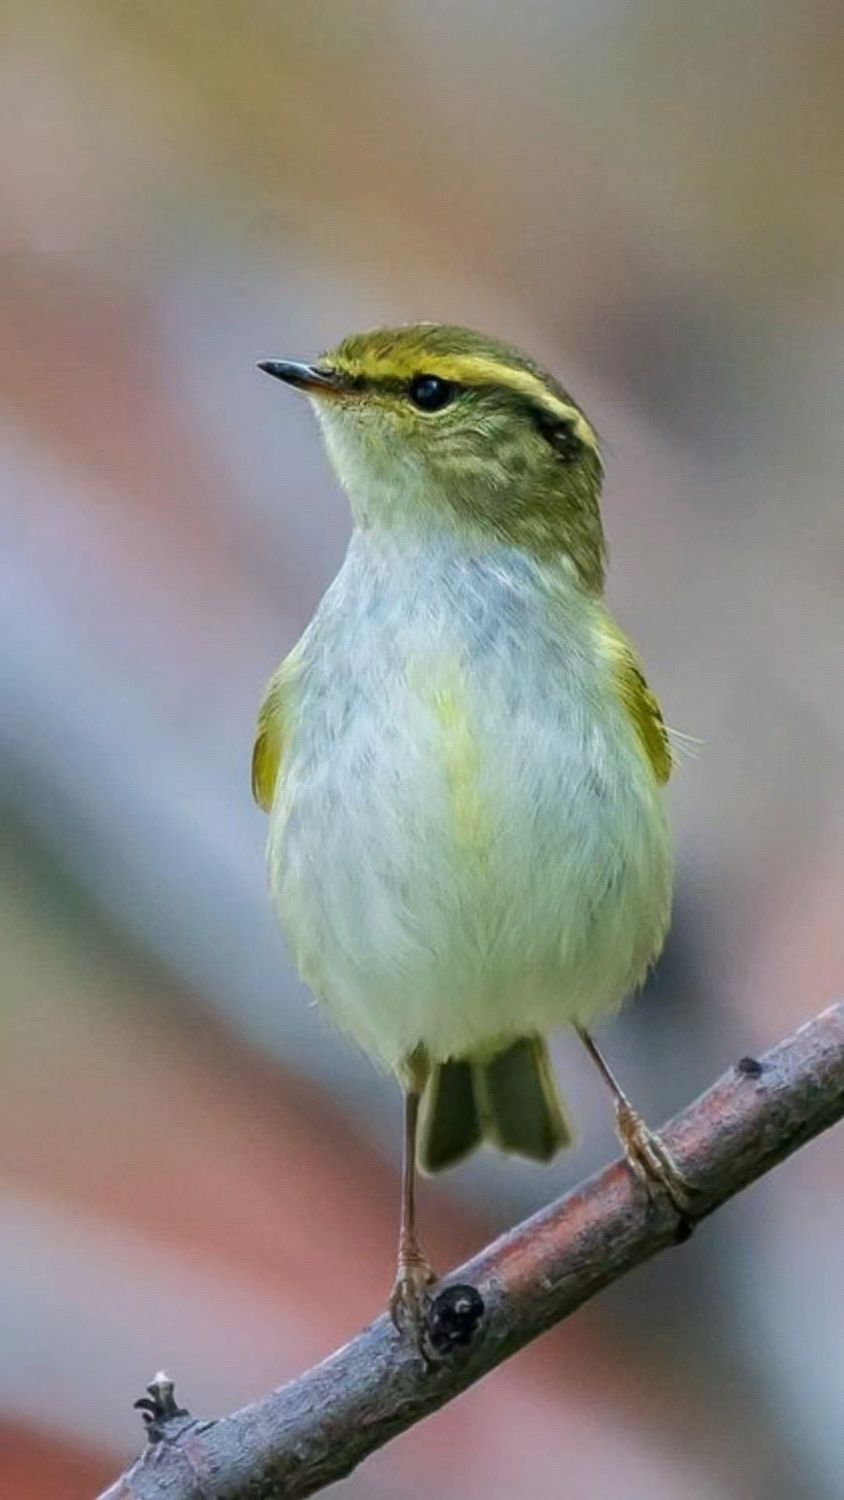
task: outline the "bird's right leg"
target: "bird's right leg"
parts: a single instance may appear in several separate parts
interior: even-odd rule
[[[605,1058],[586,1028],[577,1028],[579,1036],[613,1096],[618,1134],[628,1162],[635,1175],[649,1190],[654,1184],[667,1195],[678,1215],[690,1227],[699,1209],[697,1192],[684,1176],[658,1134],[650,1130],[631,1103]]]
[[[416,1228],[416,1141],[420,1100],[428,1074],[428,1061],[422,1049],[417,1049],[404,1068],[404,1125],[400,1222],[396,1278],[389,1302],[390,1315],[397,1329],[411,1335],[423,1354],[425,1349],[426,1313],[430,1304],[429,1288],[437,1277],[419,1243]]]

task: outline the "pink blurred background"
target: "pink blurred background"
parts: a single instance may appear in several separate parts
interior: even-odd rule
[[[653,984],[601,1037],[639,1105],[657,1123],[743,1053],[764,1047],[841,992],[844,867],[843,577],[844,12],[838,6],[570,0],[208,4],[82,0],[8,0],[0,45],[2,371],[0,605],[6,647],[0,753],[5,835],[0,856],[0,1428],[4,1481],[15,1500],[88,1500],[142,1444],[133,1400],[162,1365],[193,1412],[212,1416],[297,1373],[375,1315],[390,1283],[397,1193],[398,1093],[323,1023],[296,982],[267,909],[262,820],[248,794],[251,731],[263,682],[298,634],[341,557],[349,522],[307,411],[254,370],[260,356],[310,357],[357,327],[425,317],[474,324],[523,345],[559,373],[609,440],[605,517],[612,549],[611,603],[641,648],[670,722],[703,742],[670,786],[679,865],[674,933]],[[821,1140],[702,1228],[690,1245],[639,1272],[447,1410],[375,1457],[341,1488],[358,1499],[839,1500],[844,1454],[843,1134]],[[487,1156],[424,1188],[422,1222],[442,1264],[454,1261],[615,1154],[608,1103],[574,1045],[561,1040],[556,1056],[581,1128],[581,1146],[545,1172]]]

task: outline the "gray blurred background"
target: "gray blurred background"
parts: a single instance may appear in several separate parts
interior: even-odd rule
[[[248,795],[252,726],[264,680],[296,638],[341,558],[350,523],[307,410],[254,370],[260,356],[310,357],[361,326],[426,318],[468,323],[521,344],[559,373],[609,442],[605,513],[612,554],[610,603],[640,647],[670,723],[702,742],[670,784],[679,866],[674,932],[654,983],[600,1036],[638,1105],[657,1123],[743,1053],[764,1047],[840,993],[842,973],[844,658],[843,10],[834,4],[547,0],[196,3],[192,0],[6,0],[0,19],[0,225],[3,322],[0,583],[4,659],[0,746],[4,827],[0,874],[0,1443],[14,1500],[88,1500],[141,1443],[132,1401],[162,1364],[190,1409],[211,1416],[298,1372],[377,1313],[391,1279],[397,1182],[399,1096],[316,1013],[294,978],[266,906],[262,819]],[[373,1459],[343,1489],[361,1499],[839,1500],[844,1457],[843,1135],[820,1141],[702,1228],[691,1244],[631,1277],[477,1390]],[[575,1046],[563,1039],[557,1061],[582,1131],[580,1148],[544,1171],[486,1156],[424,1189],[423,1224],[445,1265],[615,1154],[608,1100]]]

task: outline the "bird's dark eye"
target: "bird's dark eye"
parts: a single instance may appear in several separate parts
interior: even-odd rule
[[[421,375],[414,379],[409,388],[409,396],[415,406],[426,413],[433,413],[441,410],[453,400],[457,388],[450,382],[434,375]]]

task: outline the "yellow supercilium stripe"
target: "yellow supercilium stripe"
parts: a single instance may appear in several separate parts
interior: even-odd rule
[[[555,395],[540,378],[525,370],[482,356],[458,355],[433,359],[425,364],[431,366],[430,373],[466,386],[496,385],[513,391],[545,410],[551,417],[570,424],[575,435],[580,441],[597,452],[598,446],[596,434],[579,409]]]
[[[468,387],[495,386],[513,391],[544,411],[553,419],[570,424],[576,437],[595,452],[599,452],[597,437],[588,421],[577,407],[557,396],[540,377],[524,369],[484,355],[423,353],[411,347],[407,349],[396,348],[387,360],[380,353],[355,359],[350,366],[356,375],[375,381],[387,375],[394,379],[403,380],[418,374],[428,374]]]

